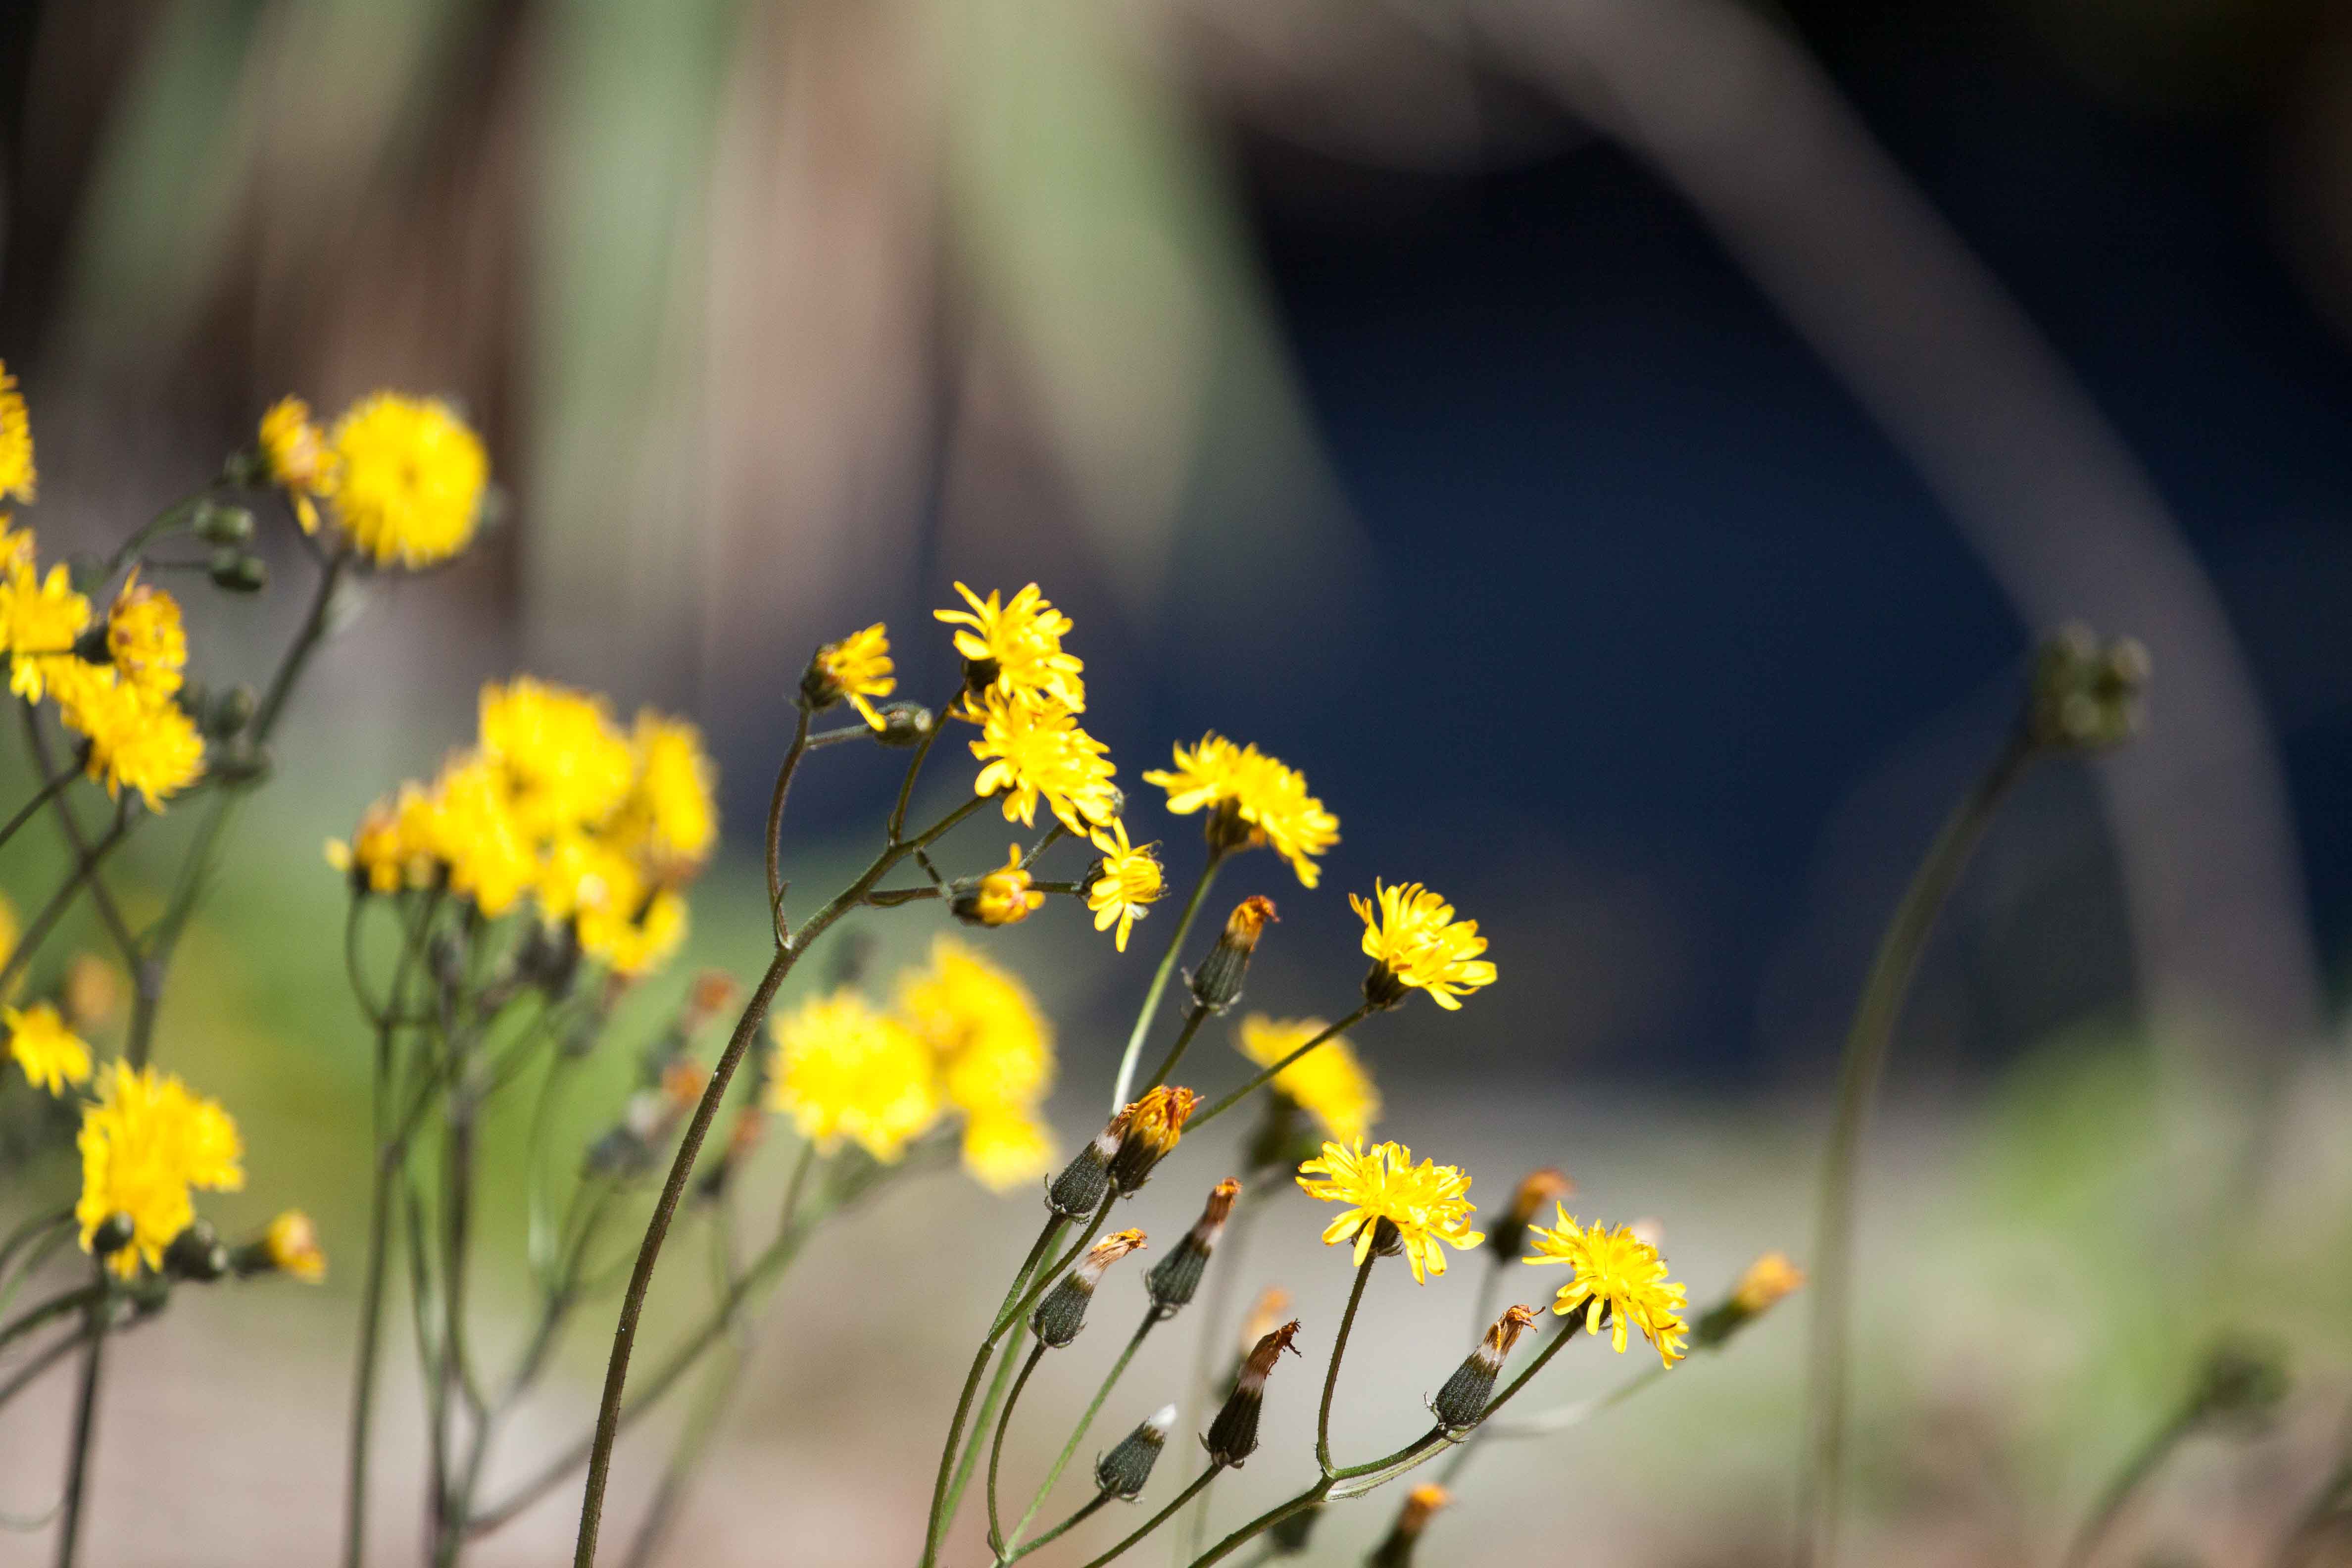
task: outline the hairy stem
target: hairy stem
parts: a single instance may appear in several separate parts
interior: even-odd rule
[[[1060,1479],[1107,1399],[1161,1315],[1157,1304],[1147,1307],[1142,1321],[1104,1378],[1043,1481],[1004,1542],[1007,1550],[1015,1547]]]
[[[991,1447],[984,1497],[989,1523],[989,1542],[993,1554],[1002,1560],[1005,1550],[1005,1537],[1001,1520],[999,1497],[1001,1463],[1004,1441],[1020,1398],[1029,1380],[1049,1348],[1042,1340],[1035,1344],[1021,1368],[997,1417]]]

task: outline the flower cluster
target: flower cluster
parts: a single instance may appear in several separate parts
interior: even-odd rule
[[[770,1077],[772,1107],[792,1117],[803,1134],[827,1150],[846,1140],[884,1163],[893,1162],[950,1111],[962,1117],[962,1161],[972,1176],[999,1192],[1042,1174],[1051,1164],[1052,1143],[1039,1109],[1052,1084],[1055,1066],[1052,1028],[1021,982],[953,938],[940,937],[927,964],[899,976],[889,1011],[877,1009],[851,989],[812,999],[772,1023],[777,1056]]]
[[[258,431],[258,453],[264,478],[285,492],[304,531],[316,533],[321,526],[320,503],[357,552],[380,565],[425,567],[455,556],[470,543],[482,518],[488,484],[488,457],[480,438],[447,403],[379,391],[360,400],[337,421],[331,434],[311,422],[310,407],[299,398],[284,398],[265,415]]]
[[[572,931],[583,952],[623,975],[641,975],[662,963],[683,940],[688,914],[682,889],[698,874],[718,838],[713,769],[691,724],[646,710],[624,731],[599,698],[523,677],[481,690],[477,744],[451,757],[430,786],[413,783],[368,809],[352,840],[330,845],[330,859],[364,890],[389,894],[404,888],[445,887],[494,919],[530,898],[542,918]]]
[[[1207,809],[1207,837],[1221,850],[1256,846],[1271,847],[1289,864],[1303,887],[1316,888],[1321,871],[1315,860],[1339,841],[1339,822],[1307,789],[1304,774],[1251,745],[1239,745],[1212,731],[1194,747],[1174,746],[1172,769],[1146,772],[1143,779],[1166,790],[1168,810],[1179,816]]]

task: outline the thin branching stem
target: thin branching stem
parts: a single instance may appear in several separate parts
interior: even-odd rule
[[[782,824],[790,787],[801,761],[810,748],[811,712],[804,702],[795,702],[795,731],[780,765],[771,796],[764,839],[768,905],[778,947],[788,946],[790,938],[782,910],[786,888],[781,875]]]
[[[1162,1312],[1156,1303],[1147,1307],[1141,1321],[1099,1385],[1044,1479],[1004,1542],[1007,1552],[1017,1546],[1026,1530],[1055,1488],[1106,1401],[1153,1328],[1162,1320]]]
[[[1134,1531],[1107,1552],[1088,1562],[1083,1568],[1102,1568],[1149,1535],[1205,1489],[1227,1467],[1213,1462],[1204,1471]]]
[[[1005,1439],[1023,1391],[1049,1348],[1041,1339],[1026,1357],[997,1416],[991,1448],[984,1490],[989,1526],[989,1542],[992,1553],[1001,1560],[1004,1556],[1006,1537],[1001,1521],[999,1491],[1002,1456]]]
[[[1367,1001],[1236,1089],[1191,1118],[1187,1131],[1193,1131],[1228,1110],[1315,1049],[1369,1016],[1376,1008]]]
[[[1224,859],[1224,852],[1213,848],[1171,935],[1171,939],[1150,983],[1121,1056],[1111,1100],[1110,1113],[1116,1115],[1129,1101],[1141,1050],[1192,924]]]
[[[2103,1490],[2096,1503],[2076,1531],[2062,1562],[2062,1568],[2087,1568],[2105,1537],[2133,1499],[2179,1442],[2198,1426],[2206,1408],[2200,1399],[2191,1398],[2169,1415],[2130,1456]]]
[[[1096,1496],[1081,1506],[1058,1524],[1040,1534],[1034,1542],[1013,1550],[1004,1561],[1008,1563],[1017,1561],[1046,1545],[1089,1519],[1112,1500],[1112,1493],[1098,1492]]]
[[[1371,1272],[1382,1256],[1376,1247],[1368,1250],[1358,1268],[1348,1300],[1336,1334],[1322,1391],[1317,1426],[1317,1457],[1318,1465],[1326,1476],[1333,1474],[1329,1433],[1331,1411],[1342,1358]]]

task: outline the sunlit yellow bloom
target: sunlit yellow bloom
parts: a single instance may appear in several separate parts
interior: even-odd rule
[[[575,921],[583,952],[604,962],[615,973],[635,979],[665,965],[685,941],[688,923],[688,901],[673,889],[663,888],[638,906],[612,905],[582,910]]]
[[[41,700],[51,671],[70,658],[70,649],[90,623],[91,612],[87,597],[72,589],[68,569],[60,563],[41,576],[27,552],[21,552],[7,564],[5,580],[0,582],[0,636],[12,654],[10,690],[29,701]]]
[[[122,679],[152,701],[168,698],[180,689],[187,657],[187,642],[180,606],[168,592],[140,583],[134,569],[108,613],[106,636],[110,658]]]
[[[67,1084],[79,1085],[89,1080],[92,1068],[89,1048],[68,1025],[56,1006],[43,1002],[28,1009],[0,1008],[0,1019],[9,1031],[9,1052],[32,1083],[53,1095],[63,1094]]]
[[[1007,1107],[1033,1108],[1051,1089],[1055,1067],[1052,1026],[1024,984],[955,938],[941,936],[934,940],[929,965],[901,977],[895,996],[897,1013],[933,1051],[947,1100],[975,1119]]]
[[[204,743],[192,718],[170,697],[150,698],[111,668],[81,666],[70,682],[60,680],[58,694],[61,720],[89,741],[86,772],[116,796],[125,786],[140,793],[150,811],[162,811],[163,799],[194,783],[204,772]]]
[[[953,634],[956,651],[988,679],[977,683],[991,692],[1009,698],[1030,695],[1045,698],[1074,713],[1085,710],[1082,661],[1061,649],[1061,638],[1072,628],[1072,621],[1044,598],[1037,584],[1027,584],[1006,604],[994,590],[983,600],[961,581],[953,584],[970,608],[935,610],[938,621],[969,627]]]
[[[333,495],[337,463],[324,431],[311,420],[309,405],[299,397],[288,396],[279,400],[263,416],[258,431],[259,447],[271,481],[286,492],[305,533],[316,533],[320,522],[316,500]]]
[[[692,724],[646,710],[638,713],[632,740],[636,763],[635,780],[613,834],[646,857],[666,880],[699,867],[708,858],[718,837],[718,817],[714,795],[716,770],[702,745],[700,733]]]
[[[1035,890],[1031,874],[1022,865],[1022,849],[1017,844],[1008,847],[1008,864],[983,876],[975,887],[956,898],[954,911],[963,918],[989,926],[1003,926],[1022,921],[1046,901],[1045,893]]]
[[[816,651],[803,682],[803,696],[812,707],[820,710],[840,700],[847,700],[872,730],[883,730],[886,721],[868,699],[890,696],[897,688],[885,624],[877,622],[838,641],[824,645]]]
[[[1052,1169],[1055,1152],[1050,1131],[1036,1115],[1019,1109],[994,1109],[967,1117],[961,1142],[961,1160],[966,1172],[993,1192],[1004,1193],[1039,1179]]]
[[[352,840],[329,840],[326,858],[337,871],[351,873],[356,868],[370,890],[383,895],[428,880],[431,873],[433,800],[414,782],[403,784],[394,800],[373,802],[363,815]]]
[[[1442,1008],[1459,1008],[1457,997],[1495,982],[1496,965],[1478,957],[1488,945],[1477,933],[1477,922],[1455,921],[1452,906],[1418,883],[1383,887],[1375,879],[1375,902],[1351,893],[1350,903],[1367,927],[1360,948],[1376,964],[1365,984],[1366,997],[1380,1005],[1394,1005],[1408,989],[1423,989]]]
[[[164,1248],[194,1218],[190,1189],[234,1190],[243,1185],[242,1147],[233,1121],[216,1102],[194,1094],[177,1077],[153,1069],[110,1065],[100,1075],[98,1098],[85,1106],[78,1142],[83,1166],[83,1188],[75,1210],[84,1250],[90,1250],[97,1229],[117,1213],[127,1216],[132,1227],[131,1243],[110,1258],[109,1266],[124,1279],[135,1275],[141,1264],[159,1268]]]
[[[0,363],[0,495],[28,503],[36,500],[37,472],[27,408],[14,375]]]
[[[265,1233],[264,1245],[270,1261],[278,1270],[306,1283],[322,1283],[326,1274],[326,1258],[318,1242],[315,1227],[305,1212],[290,1209],[275,1217]]]
[[[637,758],[600,698],[521,675],[506,684],[487,683],[480,691],[478,730],[482,753],[504,772],[515,820],[528,835],[540,836],[604,823],[625,801],[637,774]]]
[[[505,773],[496,763],[477,753],[455,758],[436,782],[431,799],[432,811],[425,825],[433,858],[446,867],[450,889],[472,900],[482,914],[494,918],[508,911],[540,879],[541,868],[530,840],[513,810]]]
[[[1180,816],[1205,808],[1213,814],[1207,827],[1212,841],[1228,848],[1255,845],[1270,846],[1288,862],[1301,884],[1311,889],[1318,884],[1320,868],[1314,860],[1339,841],[1339,821],[1307,791],[1304,774],[1250,745],[1244,747],[1211,731],[1195,747],[1174,746],[1172,769],[1146,772],[1142,778],[1168,792],[1168,810]]]
[[[1538,1253],[1522,1260],[1532,1265],[1564,1263],[1574,1268],[1574,1279],[1559,1289],[1552,1310],[1562,1316],[1584,1308],[1586,1331],[1597,1334],[1605,1321],[1612,1326],[1612,1348],[1621,1354],[1628,1346],[1628,1324],[1639,1330],[1659,1352],[1666,1368],[1682,1359],[1686,1331],[1683,1315],[1687,1306],[1685,1288],[1669,1279],[1667,1267],[1655,1247],[1622,1225],[1612,1231],[1598,1224],[1583,1228],[1557,1204],[1558,1228],[1533,1227],[1529,1233]]]
[[[982,737],[970,743],[972,753],[985,764],[975,780],[974,793],[982,797],[1003,793],[1003,818],[1034,826],[1036,805],[1041,797],[1070,833],[1082,836],[1118,816],[1118,795],[1111,781],[1116,770],[1104,745],[1077,726],[1073,710],[1054,702],[1008,697],[992,690],[981,704]]]
[[[1333,1037],[1285,1068],[1272,1079],[1270,1088],[1314,1115],[1339,1142],[1360,1143],[1381,1113],[1381,1099],[1369,1074],[1344,1037]],[[1275,1020],[1262,1014],[1251,1014],[1242,1020],[1236,1043],[1238,1050],[1261,1067],[1270,1067],[1290,1056],[1328,1026],[1324,1020],[1311,1018]]]
[[[379,391],[355,405],[337,423],[332,438],[335,473],[331,500],[338,520],[358,548],[382,564],[427,566],[456,555],[470,542],[480,519],[488,475],[488,457],[479,437],[442,401]]]
[[[1417,1282],[1446,1271],[1441,1242],[1464,1250],[1479,1245],[1484,1235],[1467,1228],[1475,1205],[1466,1198],[1472,1179],[1456,1167],[1437,1165],[1426,1159],[1414,1166],[1410,1150],[1390,1141],[1365,1151],[1360,1140],[1351,1147],[1327,1141],[1318,1158],[1301,1163],[1297,1184],[1313,1197],[1350,1206],[1321,1234],[1327,1246],[1355,1237],[1354,1260],[1360,1268],[1371,1252],[1382,1219],[1393,1226]]]
[[[1162,868],[1154,852],[1157,845],[1131,846],[1123,820],[1113,820],[1107,831],[1098,829],[1090,837],[1102,858],[1087,888],[1087,900],[1098,931],[1116,926],[1115,948],[1123,953],[1134,922],[1147,914],[1147,906],[1165,895]]]
[[[829,1151],[846,1137],[884,1163],[897,1161],[909,1142],[936,1121],[942,1105],[930,1051],[911,1028],[874,1010],[852,990],[808,1001],[772,1025],[778,1048],[770,1088],[770,1109],[791,1115],[803,1136]]]

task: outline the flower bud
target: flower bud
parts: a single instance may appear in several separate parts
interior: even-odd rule
[[[1265,925],[1279,922],[1272,900],[1255,894],[1237,906],[1229,917],[1217,943],[1198,972],[1186,976],[1197,1005],[1213,1012],[1223,1012],[1240,997],[1248,965]]]
[[[975,883],[958,889],[950,901],[950,911],[960,920],[973,925],[999,927],[1020,922],[1045,903],[1045,895],[1034,889],[1033,875],[1022,865],[1022,851],[1017,844],[1009,847],[1007,865],[985,874]]]
[[[239,593],[255,593],[268,587],[269,574],[266,562],[234,546],[223,546],[213,552],[208,563],[209,575],[214,584],[224,590]]]
[[[1099,1491],[1125,1501],[1133,1501],[1144,1489],[1177,1417],[1177,1407],[1171,1403],[1153,1415],[1097,1460],[1096,1478]]]
[[[1108,1163],[1119,1147],[1132,1106],[1114,1116],[1100,1134],[1082,1147],[1048,1187],[1045,1200],[1050,1209],[1066,1219],[1079,1219],[1092,1215],[1109,1193]]]
[[[1728,1296],[1699,1318],[1693,1338],[1699,1348],[1717,1348],[1741,1329],[1801,1287],[1806,1278],[1784,1254],[1775,1251],[1759,1258],[1743,1274]]]
[[[1451,1494],[1442,1486],[1430,1484],[1417,1487],[1409,1493],[1390,1532],[1366,1559],[1367,1568],[1410,1568],[1417,1543],[1432,1515],[1453,1501]]]
[[[194,535],[207,543],[229,546],[242,546],[251,542],[256,530],[255,518],[250,510],[242,506],[206,500],[197,503],[191,524]]]
[[[1495,1222],[1487,1234],[1486,1246],[1501,1258],[1515,1259],[1521,1251],[1528,1229],[1550,1203],[1575,1194],[1575,1184],[1557,1168],[1546,1167],[1527,1174],[1516,1190],[1508,1211]]]
[[[92,1231],[89,1248],[94,1257],[104,1259],[130,1244],[135,1233],[135,1223],[128,1213],[111,1214]]]
[[[215,1281],[229,1271],[231,1261],[226,1248],[220,1241],[211,1224],[199,1218],[182,1230],[165,1248],[163,1271],[175,1278],[201,1282]]]
[[[908,748],[921,743],[930,733],[938,721],[930,710],[919,703],[901,700],[880,705],[878,710],[884,721],[882,727],[875,732],[874,739],[881,745],[893,748]]]
[[[1300,1325],[1295,1319],[1262,1337],[1247,1356],[1234,1387],[1214,1418],[1202,1441],[1213,1465],[1240,1468],[1255,1448],[1265,1382],[1284,1350],[1297,1355],[1293,1342]]]
[[[275,1218],[261,1237],[237,1248],[229,1260],[238,1279],[276,1272],[284,1273],[305,1283],[320,1283],[326,1276],[326,1258],[317,1240],[315,1228],[305,1212],[289,1209]]]
[[[1193,1299],[1211,1256],[1242,1188],[1237,1181],[1228,1177],[1213,1189],[1200,1218],[1177,1247],[1146,1274],[1147,1290],[1160,1319],[1171,1318]]]
[[[1537,1310],[1522,1305],[1514,1305],[1489,1330],[1481,1343],[1447,1380],[1429,1406],[1441,1424],[1451,1432],[1466,1431],[1481,1421],[1496,1380],[1517,1340],[1536,1322]]]
[[[1118,1144],[1108,1163],[1108,1174],[1112,1189],[1122,1195],[1131,1195],[1147,1181],[1152,1168],[1175,1147],[1199,1097],[1190,1089],[1160,1085],[1126,1108]]]
[[[1033,1313],[1031,1326],[1040,1342],[1051,1348],[1062,1348],[1072,1342],[1084,1327],[1087,1312],[1100,1279],[1110,1265],[1146,1245],[1144,1232],[1129,1229],[1108,1235],[1094,1244],[1083,1259],[1049,1291]]]
[[[2143,694],[2151,672],[2146,647],[2131,637],[2115,639],[2103,645],[2087,627],[2070,624],[2046,638],[2037,652],[2023,722],[2025,734],[2037,747],[2084,750],[2109,747],[2130,739],[2139,726]]]

